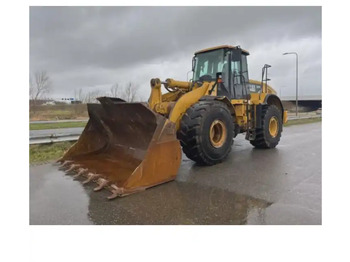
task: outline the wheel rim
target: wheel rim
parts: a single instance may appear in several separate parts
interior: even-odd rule
[[[278,133],[278,121],[276,117],[275,116],[271,117],[271,118],[269,122],[269,132],[271,136],[272,137],[276,137]]]
[[[222,121],[218,120],[216,120],[211,124],[210,131],[210,141],[212,145],[216,148],[218,148],[222,146],[226,140],[227,134],[227,130],[225,125]]]

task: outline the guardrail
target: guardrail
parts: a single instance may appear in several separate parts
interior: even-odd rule
[[[52,120],[36,121],[30,121],[30,124],[47,124],[58,123],[75,122],[86,122],[89,120],[87,119],[82,119],[80,120]]]
[[[43,144],[60,142],[69,141],[75,141],[79,139],[80,135],[81,134],[51,134],[53,135],[40,136],[36,136],[30,137],[29,142],[30,145],[35,144]]]

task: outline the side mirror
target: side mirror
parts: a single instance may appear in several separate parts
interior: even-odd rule
[[[194,71],[196,62],[196,58],[195,55],[192,59],[192,71]]]

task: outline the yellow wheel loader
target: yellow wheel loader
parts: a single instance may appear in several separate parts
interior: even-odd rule
[[[150,80],[151,92],[148,103],[128,103],[119,98],[107,97],[99,97],[100,104],[88,104],[89,121],[79,139],[65,154],[59,161],[64,170],[75,173],[75,177],[82,176],[87,177],[83,184],[93,181],[98,184],[95,190],[108,189],[113,193],[109,199],[130,194],[175,179],[181,162],[181,147],[186,156],[200,165],[214,165],[224,160],[230,153],[234,138],[241,133],[245,133],[245,137],[255,148],[274,148],[279,143],[283,125],[287,120],[287,113],[272,88],[268,84],[267,72],[270,65],[263,65],[261,82],[249,80],[247,60],[248,52],[238,46],[225,45],[202,50],[195,53],[192,62],[193,80],[186,82],[167,79],[163,82],[157,78]],[[167,93],[162,93],[162,86],[166,89]]]

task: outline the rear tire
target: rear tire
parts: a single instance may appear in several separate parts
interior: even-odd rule
[[[178,139],[179,139],[184,152],[188,158],[201,165],[213,165],[222,162],[227,157],[231,150],[233,139],[234,126],[230,111],[224,103],[219,101],[200,101],[189,108],[183,116],[181,121],[180,128],[178,132]]]
[[[250,142],[254,147],[267,149],[268,148],[273,148],[277,146],[280,140],[282,130],[283,126],[282,121],[282,113],[278,107],[274,105],[264,105],[262,111],[262,127],[256,130],[256,135],[255,140],[251,140]]]

